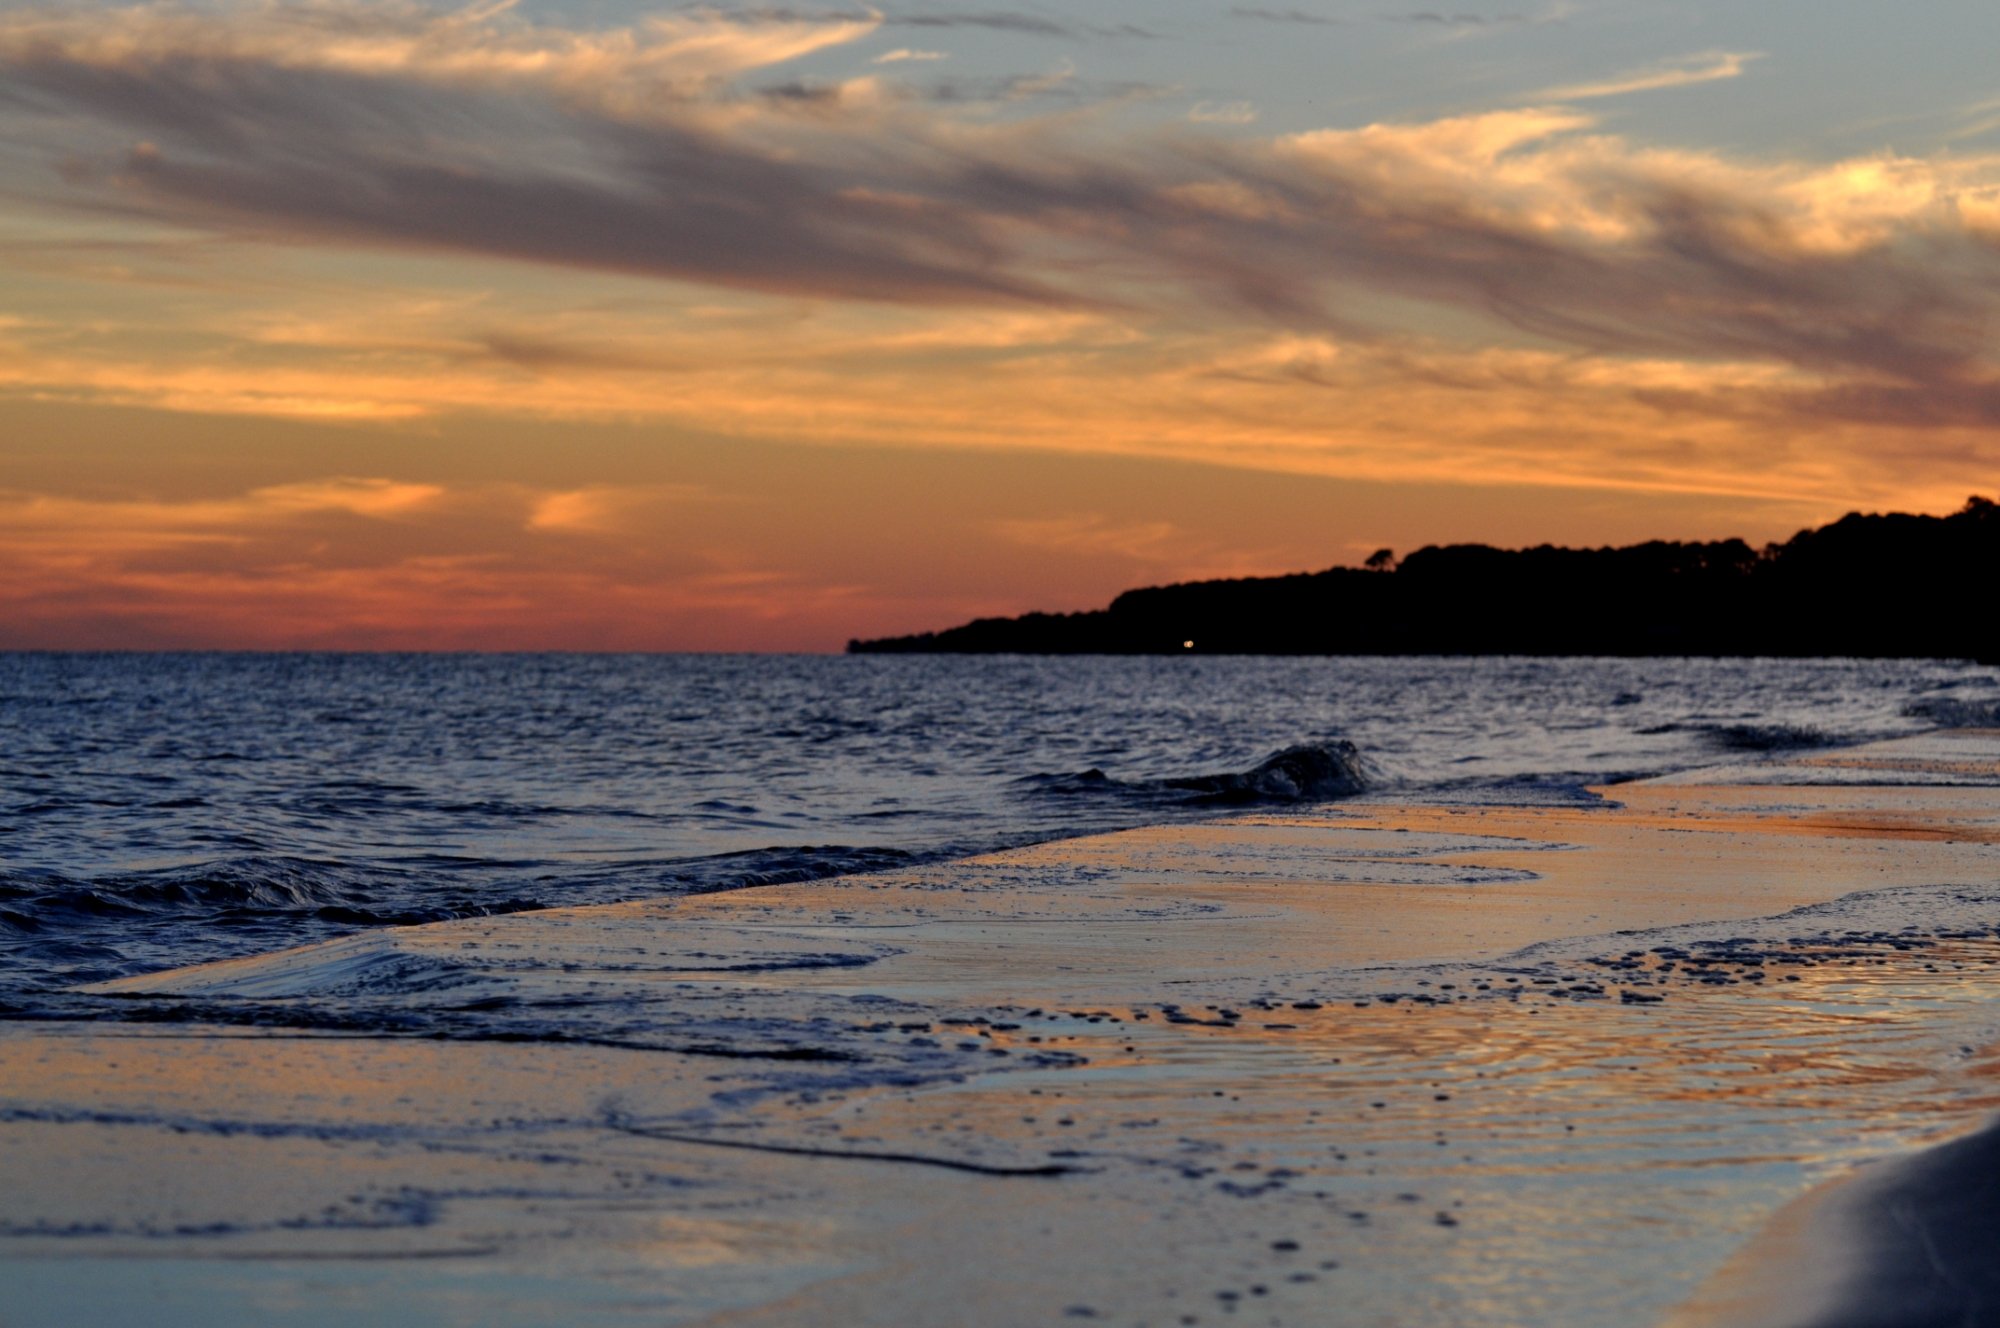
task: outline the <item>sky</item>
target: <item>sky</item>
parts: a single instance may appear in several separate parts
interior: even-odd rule
[[[1096,607],[1131,585],[1315,569],[1436,542],[1592,544],[1739,536],[1763,543],[1856,509],[1946,512],[2000,483],[2000,6],[1867,0],[1328,0],[643,4],[628,0],[177,0],[139,5],[0,2],[0,648],[812,650],[994,614]]]

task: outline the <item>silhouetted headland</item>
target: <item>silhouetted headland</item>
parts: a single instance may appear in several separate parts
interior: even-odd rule
[[[852,653],[1731,655],[1967,658],[2000,663],[2000,625],[1987,598],[2000,583],[2000,504],[1975,496],[1951,516],[1856,513],[1757,550],[1741,539],[1706,542],[1653,541],[1628,547],[1499,549],[1483,545],[1426,546],[1398,562],[1384,549],[1360,568],[1336,567],[1313,573],[1186,583],[1126,591],[1103,610],[983,619],[938,632],[848,643]]]

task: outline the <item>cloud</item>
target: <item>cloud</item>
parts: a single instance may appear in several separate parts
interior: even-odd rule
[[[45,548],[51,535],[60,535],[72,555],[111,548],[134,550],[245,540],[256,533],[294,525],[302,518],[333,516],[383,521],[405,517],[436,507],[447,494],[441,486],[377,478],[336,478],[263,487],[233,497],[178,501],[82,499],[0,490],[0,508],[8,534],[0,537],[0,549]]]
[[[1859,357],[1910,342],[1926,308],[1946,309],[1966,299],[1885,244],[1889,231],[1952,229],[1942,209],[1864,219],[1890,175],[1939,204],[1953,167],[1893,163],[1857,189],[1832,169],[1756,168],[1697,154],[1650,151],[1598,134],[1579,112],[1530,109],[1228,145],[1137,133],[1123,143],[1051,140],[1038,126],[979,125],[799,84],[824,114],[815,129],[776,124],[715,86],[685,109],[608,95],[604,89],[655,77],[666,92],[871,31],[874,24],[771,14],[746,26],[700,11],[642,28],[582,34],[332,0],[311,6],[260,5],[243,24],[200,11],[151,6],[123,27],[106,11],[21,11],[0,22],[0,65],[23,89],[104,132],[149,135],[109,156],[76,201],[239,236],[457,251],[787,293],[924,304],[1017,302],[1081,308],[1134,298],[1132,290],[1090,285],[1041,260],[1052,248],[1107,247],[1187,291],[1287,321],[1334,317],[1327,300],[1346,281],[1474,308],[1511,326],[1595,349],[1769,345],[1801,361]],[[1748,57],[1723,54],[1567,92],[1575,97],[1727,74]],[[1044,95],[1072,80],[1068,64],[1012,85],[1007,98]],[[1847,323],[1871,304],[1905,311],[1854,342]],[[1199,121],[1242,124],[1248,107],[1206,104]],[[1818,326],[1785,327],[1795,312]]]
[[[582,488],[540,493],[530,499],[524,527],[531,532],[594,535],[611,535],[632,531],[638,519],[672,505],[712,500],[712,495],[698,485],[607,486],[595,485]]]
[[[414,9],[332,1],[256,7],[242,23],[200,11],[158,6],[134,11],[23,11],[0,18],[0,68],[23,94],[125,140],[116,153],[100,152],[77,186],[108,210],[243,235],[459,251],[808,294],[905,301],[1057,300],[1052,290],[1001,270],[982,219],[942,201],[886,203],[851,174],[725,130],[748,114],[741,102],[699,93],[721,79],[873,31],[874,21],[736,25],[699,12],[601,34],[571,34],[485,22],[418,18]]]
[[[526,524],[529,530],[596,533],[614,527],[620,512],[614,496],[598,490],[584,489],[550,493],[538,499],[531,509]]]
[[[1069,37],[1077,35],[1078,29],[1039,15],[1013,11],[991,11],[944,14],[902,14],[886,20],[894,26],[934,29],[952,29],[971,28],[1049,37]]]
[[[1290,8],[1282,10],[1251,6],[1233,6],[1229,12],[1237,17],[1267,22],[1290,23],[1309,25],[1344,26],[1347,21],[1338,17]]]
[[[1570,0],[1547,0],[1531,12],[1511,11],[1496,13],[1481,13],[1459,10],[1422,10],[1400,13],[1382,13],[1375,16],[1378,21],[1414,28],[1428,28],[1439,38],[1450,42],[1497,34],[1523,28],[1535,28],[1564,23],[1577,12],[1578,6]]]
[[[1063,38],[1095,37],[1102,38],[1158,39],[1161,34],[1137,24],[1071,24],[1057,21],[1038,14],[1013,11],[990,11],[941,14],[903,14],[886,17],[883,21],[886,26],[932,29],[976,29],[1042,37]]]
[[[1443,28],[1452,32],[1475,32],[1481,28],[1504,28],[1541,22],[1556,22],[1565,11],[1558,9],[1541,18],[1531,18],[1526,14],[1468,14],[1438,10],[1417,10],[1411,14],[1373,14],[1374,21],[1386,24],[1408,24],[1422,28]],[[1343,28],[1353,21],[1339,16],[1295,8],[1274,9],[1252,4],[1239,4],[1229,9],[1236,18],[1248,18],[1272,24],[1306,24],[1323,28]]]
[[[0,489],[0,643],[100,647],[371,648],[772,648],[844,640],[856,616],[883,611],[864,590],[835,576],[798,574],[750,552],[661,547],[667,512],[684,524],[713,495],[687,484],[596,485],[552,491],[504,481],[445,488],[404,479],[303,480],[210,497],[95,497]]]
[[[538,373],[563,373],[579,371],[671,371],[673,364],[641,348],[570,341],[516,331],[493,331],[479,334],[476,339],[477,351],[506,364]]]
[[[1040,551],[1085,556],[1112,556],[1147,562],[1169,561],[1185,551],[1174,546],[1183,541],[1181,533],[1170,521],[1115,522],[1096,512],[1045,518],[1013,518],[991,521],[990,528],[1004,540]]]
[[[340,479],[293,483],[256,489],[249,497],[251,508],[275,513],[292,513],[330,511],[375,518],[393,517],[433,505],[445,494],[441,486],[381,479]]]
[[[655,15],[632,27],[587,31],[537,25],[515,18],[506,4],[443,13],[409,0],[273,0],[214,9],[169,3],[108,9],[95,4],[17,10],[0,15],[0,51],[30,69],[96,74],[104,97],[138,97],[144,109],[174,124],[185,111],[210,124],[213,112],[228,109],[229,75],[257,71],[349,76],[390,89],[400,83],[467,88],[536,89],[563,100],[631,117],[642,116],[648,103],[694,96],[726,79],[858,39],[879,27],[879,14],[763,16],[754,22],[703,9]],[[158,79],[169,65],[187,75],[213,73],[223,78],[210,99],[194,98],[178,109],[146,77]]]
[[[908,62],[933,62],[949,58],[947,52],[906,48],[898,48],[874,57],[872,63],[881,64]]]
[[[102,348],[32,328],[7,329],[0,383],[20,392],[214,410],[402,415],[491,409],[682,418],[696,427],[842,439],[1057,447],[1086,418],[1103,446],[1281,467],[1419,465],[1388,402],[1429,393],[1427,428],[1500,436],[1464,404],[1505,402],[1512,449],[1426,441],[1423,465],[1529,477],[1560,464],[1580,482],[1664,483],[1672,468],[1645,458],[1662,418],[1697,433],[1700,484],[1734,485],[1758,465],[1788,468],[1784,427],[1922,430],[1995,460],[1995,443],[1958,433],[1992,428],[2000,366],[1986,330],[2000,317],[2000,156],[1799,161],[1660,147],[1609,132],[1587,109],[1561,103],[1269,137],[1118,116],[1088,103],[1041,115],[872,94],[864,81],[789,99],[744,89],[744,78],[802,52],[880,30],[873,18],[683,13],[666,25],[583,32],[348,0],[307,5],[15,11],[0,19],[0,80],[51,115],[4,110],[12,138],[77,167],[44,200],[258,246],[405,249],[637,275],[839,307],[840,317],[729,338],[693,325],[602,332],[471,313],[390,355],[223,362]],[[1077,320],[1075,335],[971,348],[924,335],[968,315]],[[1562,92],[1572,100],[1735,75],[1751,57],[1721,52]],[[1340,355],[1262,365],[1242,353],[1275,337],[1339,345]],[[1553,417],[1601,444],[1564,460],[1528,437]],[[1766,461],[1726,455],[1753,434]],[[1837,443],[1859,459],[1881,434]],[[1066,65],[1031,86],[1072,86]]]
[[[1026,100],[1045,95],[1072,84],[1075,78],[1076,70],[1073,60],[1063,59],[1046,72],[1030,75],[1018,76],[1008,81],[1005,95],[1007,100]]]
[[[1511,14],[1488,16],[1459,12],[1419,11],[1405,14],[1386,14],[1381,16],[1382,21],[1450,28],[1482,27],[1519,24],[1528,21],[1525,15]]]
[[[1684,57],[1615,76],[1604,81],[1555,87],[1532,94],[1524,100],[1566,102],[1613,97],[1711,82],[1739,77],[1750,62],[1763,58],[1762,53],[1715,51]]]
[[[923,103],[936,110],[938,117],[927,129],[907,120],[902,128],[924,139],[948,125],[944,117],[959,116],[962,122],[948,126],[958,142],[947,150],[954,152],[975,147],[976,138],[1004,136],[1006,130],[1023,127],[1022,108],[1036,103],[1044,113],[1057,104],[1071,119],[1104,118],[1122,106],[1158,101],[1179,94],[1179,87],[1136,81],[1109,81],[1078,78],[1074,61],[1063,60],[1040,72],[980,78],[938,79],[920,87],[906,84],[886,88],[885,101]],[[975,119],[987,121],[983,126],[972,123]]]
[[[1190,122],[1238,125],[1254,123],[1259,117],[1253,104],[1248,101],[1239,100],[1226,102],[1203,101],[1197,103],[1189,110],[1187,118]]]

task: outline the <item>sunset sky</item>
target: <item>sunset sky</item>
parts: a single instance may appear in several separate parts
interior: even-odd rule
[[[1766,541],[1854,508],[1944,511],[2000,486],[2000,6],[1984,0],[1893,7],[1870,0],[1274,0],[1270,3],[956,0],[667,7],[624,0],[443,5],[394,0],[226,0],[122,6],[0,3],[0,647],[837,649],[847,638],[949,625],[980,614],[1092,607],[1132,584],[1317,568],[1441,540],[1592,543],[1734,535]]]

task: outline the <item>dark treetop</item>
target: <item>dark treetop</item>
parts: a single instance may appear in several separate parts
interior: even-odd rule
[[[1080,653],[1707,655],[1934,657],[2000,662],[2000,617],[1992,607],[2000,582],[2000,505],[1976,496],[1950,517],[1856,513],[1758,550],[1739,539],[1702,543],[1655,541],[1623,548],[1502,550],[1482,545],[1428,546],[1395,563],[1385,550],[1363,567],[1127,590],[1105,610],[983,619],[943,631],[849,643],[849,652]]]

